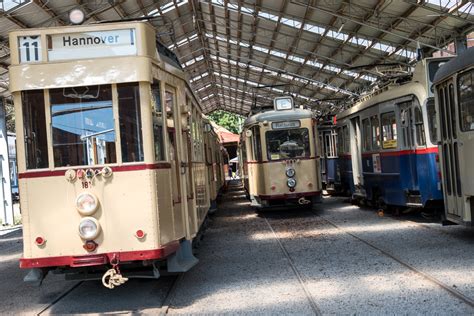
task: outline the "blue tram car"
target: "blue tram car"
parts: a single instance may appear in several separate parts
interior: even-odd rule
[[[392,83],[377,91],[360,99],[354,106],[337,115],[337,121],[339,140],[339,169],[341,173],[341,186],[352,193],[353,199],[365,201],[382,208],[388,206],[418,208],[442,206],[443,196],[442,192],[438,151],[435,139],[436,135],[435,113],[433,94],[430,89],[437,69],[446,62],[448,58],[428,58],[418,63],[410,79],[400,83]]]

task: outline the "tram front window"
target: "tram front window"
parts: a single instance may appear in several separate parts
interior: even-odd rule
[[[52,133],[53,142],[54,162],[56,167],[88,165],[112,163],[116,162],[115,136],[114,119],[112,103],[112,91],[110,85],[52,89],[50,92]]]
[[[293,158],[310,157],[309,133],[307,128],[300,128],[300,129],[278,130],[267,131],[266,135],[268,158],[269,160],[273,160]]]

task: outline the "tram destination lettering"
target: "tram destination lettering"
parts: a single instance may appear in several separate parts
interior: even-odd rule
[[[121,30],[100,31],[92,32],[61,34],[56,34],[48,36],[48,58],[50,61],[93,58],[119,56],[136,55],[137,52],[135,34],[135,29],[123,29]]]
[[[283,122],[276,122],[272,123],[272,129],[283,129],[292,128],[296,128],[300,127],[300,121],[285,121]]]

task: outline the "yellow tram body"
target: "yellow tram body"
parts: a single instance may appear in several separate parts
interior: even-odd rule
[[[275,110],[263,112],[250,116],[244,123],[240,144],[241,170],[244,186],[251,200],[253,206],[260,208],[275,206],[308,205],[320,202],[322,186],[319,170],[320,166],[316,143],[318,137],[315,120],[310,110],[293,109],[287,110]],[[284,146],[299,146],[295,153],[291,154],[290,150],[283,149]],[[295,175],[290,177],[288,169],[294,170]],[[295,181],[295,186],[291,188],[288,181]],[[277,133],[278,137],[272,137],[273,133]]]
[[[109,264],[142,263],[152,265],[157,260],[168,259],[168,268],[177,272],[187,270],[197,262],[190,253],[190,241],[197,233],[222,182],[213,173],[223,166],[217,164],[211,172],[206,164],[204,148],[214,148],[219,145],[216,135],[206,131],[198,101],[189,87],[177,60],[165,48],[157,46],[155,30],[149,23],[131,22],[16,31],[9,34],[12,63],[10,70],[10,89],[15,103],[20,199],[23,221],[24,253],[19,265],[23,268],[40,269],[41,274],[52,268],[101,267]],[[180,262],[176,254],[186,249],[189,260]],[[81,47],[70,47],[76,42]],[[78,201],[81,193],[87,193]]]

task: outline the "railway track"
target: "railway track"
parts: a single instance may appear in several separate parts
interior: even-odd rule
[[[434,277],[426,273],[421,271],[407,262],[391,253],[385,250],[371,242],[352,233],[341,227],[332,221],[326,218],[322,217],[314,211],[311,211],[312,214],[320,218],[335,228],[344,233],[354,238],[372,248],[378,251],[383,255],[395,261],[423,278],[428,281],[435,284],[439,287],[447,292],[454,297],[462,301],[468,305],[474,308],[474,300],[448,285]],[[423,227],[429,229],[430,227],[411,221],[408,221],[418,224]]]

